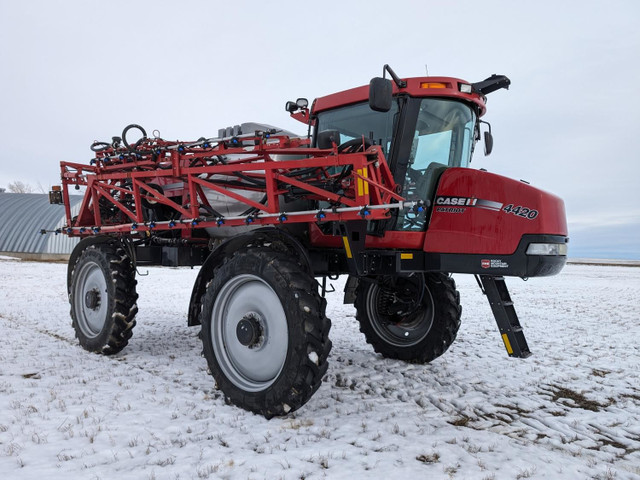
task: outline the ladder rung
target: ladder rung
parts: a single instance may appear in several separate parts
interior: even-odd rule
[[[481,282],[490,304],[507,350],[510,356],[523,358],[529,356],[530,352],[525,337],[524,331],[518,320],[514,305],[503,277],[480,276]]]

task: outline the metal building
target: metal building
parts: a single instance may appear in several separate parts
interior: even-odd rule
[[[45,235],[40,234],[41,229],[55,230],[65,225],[65,214],[63,205],[51,205],[47,194],[0,193],[0,253],[17,254],[22,257],[38,259],[53,259],[69,255],[79,240],[62,234],[49,233]],[[70,196],[70,200],[73,214],[77,213],[83,196]]]

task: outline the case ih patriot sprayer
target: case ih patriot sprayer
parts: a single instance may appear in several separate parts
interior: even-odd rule
[[[445,77],[399,79],[387,65],[381,77],[364,86],[316,99],[309,110],[306,99],[286,103],[291,116],[308,126],[308,134],[302,137],[262,124],[248,124],[220,130],[216,137],[181,143],[148,136],[142,127],[131,124],[109,142],[94,142],[91,164],[61,163],[62,187],[51,192],[52,202],[65,204],[67,224],[62,233],[82,238],[69,260],[68,289],[73,327],[83,349],[108,355],[121,351],[131,338],[137,312],[136,265],[202,265],[193,288],[188,314],[188,326],[200,325],[204,354],[217,385],[232,403],[268,417],[285,414],[304,405],[321,384],[331,346],[324,297],[327,279],[346,273],[345,302],[354,303],[360,328],[375,351],[386,357],[424,364],[442,355],[456,338],[461,316],[460,298],[450,273],[474,274],[488,298],[509,356],[526,357],[530,353],[506,286],[503,276],[531,277],[557,274],[565,264],[568,238],[563,201],[520,181],[468,168],[486,108],[486,94],[510,86],[507,77],[495,75],[476,84]],[[71,213],[69,186],[86,188],[77,216]],[[491,130],[484,132],[485,150],[492,149]]]

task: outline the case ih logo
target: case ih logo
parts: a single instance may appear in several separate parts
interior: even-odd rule
[[[491,264],[491,261],[487,259],[483,259],[482,261],[481,259],[481,266],[483,269],[487,269],[490,268]]]
[[[472,207],[496,211],[500,211],[503,205],[502,203],[489,200],[480,199],[472,197],[438,196],[435,201],[436,205],[441,206],[464,207]]]
[[[457,206],[474,206],[478,200],[474,198],[444,196],[440,196],[436,198],[436,205]]]

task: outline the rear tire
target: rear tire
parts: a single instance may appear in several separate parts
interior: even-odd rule
[[[137,311],[136,303],[138,296],[136,292],[135,268],[122,247],[117,242],[95,244],[87,247],[79,256],[73,268],[69,293],[69,300],[71,307],[72,324],[80,344],[85,350],[110,355],[119,352],[126,346],[131,337]]]
[[[231,403],[269,418],[293,412],[306,403],[319,387],[328,366],[327,359],[331,346],[329,338],[330,321],[325,316],[325,300],[318,295],[314,278],[287,254],[269,248],[255,248],[239,251],[214,272],[214,277],[203,297],[203,307],[200,316],[204,354],[217,385]]]
[[[427,363],[442,355],[454,341],[460,326],[461,308],[454,280],[444,273],[428,273],[423,276],[419,274],[411,277],[386,277],[380,280],[360,281],[356,294],[355,307],[357,311],[356,317],[360,324],[360,329],[375,351],[387,358],[398,359],[413,363]]]

